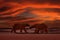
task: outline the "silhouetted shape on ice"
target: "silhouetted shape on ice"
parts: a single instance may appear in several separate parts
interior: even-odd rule
[[[39,33],[40,30],[42,34],[43,33],[45,33],[43,32],[48,33],[48,32],[47,28],[48,29],[47,25],[46,25],[43,23],[39,24],[34,24],[34,25],[30,27],[30,29],[33,28],[35,28],[35,33]]]
[[[22,30],[24,30],[27,34],[27,31],[25,27],[30,26],[29,24],[25,23],[18,23],[14,24],[14,25],[11,31],[11,32],[15,31],[13,32],[16,33],[16,30],[19,29],[22,34]]]

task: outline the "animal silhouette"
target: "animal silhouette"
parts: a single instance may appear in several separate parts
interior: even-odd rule
[[[25,23],[18,23],[14,24],[14,25],[11,31],[12,32],[16,33],[16,30],[19,29],[22,34],[22,30],[24,30],[27,34],[27,31],[25,27],[30,26],[29,24]]]
[[[45,33],[43,32],[48,33],[48,29],[47,25],[46,25],[43,23],[40,24],[35,24],[30,27],[30,29],[33,28],[35,28],[35,32],[33,33],[39,33],[40,30],[41,33]]]

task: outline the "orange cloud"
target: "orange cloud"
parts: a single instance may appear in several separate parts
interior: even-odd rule
[[[40,11],[35,10],[37,11],[32,11],[33,14],[38,15],[38,19],[45,20],[55,20],[56,16],[57,18],[58,16],[58,13],[54,12],[42,11],[38,10]],[[60,20],[59,18],[60,18],[60,17],[57,19],[59,19]]]
[[[10,14],[12,17],[15,17],[17,15],[25,11],[24,9],[28,7],[32,7],[32,8],[60,8],[60,5],[51,5],[47,3],[46,4],[34,4],[34,3],[32,4],[32,3],[22,3],[21,5],[20,3],[16,3],[16,2],[9,2],[5,4],[5,6],[11,6],[11,9],[8,10],[3,12],[0,12],[0,14]],[[54,20],[54,18],[58,16],[58,14],[54,12],[49,12],[42,10],[39,11],[39,10],[34,10],[30,12],[33,13],[34,15],[38,15],[38,19],[43,19],[43,20]],[[21,10],[21,9],[23,9]],[[10,13],[11,13],[11,14]],[[41,17],[41,18],[40,18]],[[59,19],[59,18],[58,19]]]

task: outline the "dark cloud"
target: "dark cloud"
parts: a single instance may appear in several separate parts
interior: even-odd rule
[[[28,8],[27,8],[23,10],[27,10],[25,11],[19,15],[19,14],[17,15],[25,18],[33,18],[38,17],[36,15],[32,14],[30,9]]]
[[[60,0],[49,0],[49,3],[54,4],[60,4]]]
[[[59,16],[60,14],[60,8],[45,8],[35,9],[35,8],[32,10],[44,11],[49,12],[53,12],[58,13]]]
[[[5,0],[9,2],[10,1],[22,3],[29,2],[27,3],[31,2],[29,3],[41,4],[48,3],[58,5],[60,4],[60,0]]]
[[[0,12],[3,12],[10,9],[11,8],[7,6],[3,6],[5,7],[0,8]]]
[[[55,12],[60,13],[60,8],[46,8],[42,10],[44,10],[50,12]]]
[[[29,7],[30,11],[36,10],[39,11],[43,11],[54,12],[60,13],[60,8],[35,8]]]
[[[32,10],[43,11],[54,12],[60,13],[60,8],[30,8],[30,10],[31,10],[34,11]]]
[[[49,12],[54,12],[58,13],[59,16],[60,14],[60,8],[46,8],[48,9],[44,9]]]
[[[14,18],[10,16],[9,16],[7,17],[0,17],[0,20],[10,20]]]

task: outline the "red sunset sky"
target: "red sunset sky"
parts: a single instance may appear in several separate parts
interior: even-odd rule
[[[35,19],[35,20],[42,20],[45,21],[48,20],[48,21],[60,20],[60,0],[0,0],[0,21],[2,21],[2,20],[6,22],[6,19],[7,21],[9,20],[10,22],[13,19],[17,18],[17,22],[20,19],[25,17],[25,18],[28,18],[28,20],[34,20]],[[31,19],[32,17],[33,19]],[[29,19],[30,18],[30,19]]]

